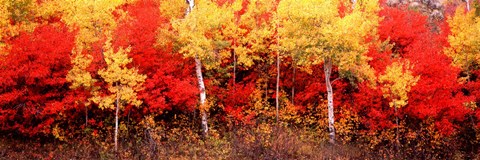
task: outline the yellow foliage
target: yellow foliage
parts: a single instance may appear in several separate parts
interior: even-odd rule
[[[366,37],[371,37],[374,41],[376,38],[376,29],[380,19],[377,14],[379,10],[378,2],[373,0],[362,1],[358,3],[353,11],[347,14],[343,17],[338,13],[338,6],[341,2],[334,0],[306,0],[302,1],[292,0],[284,0],[279,3],[276,20],[278,28],[278,38],[279,50],[292,55],[292,57],[296,57],[297,64],[302,65],[308,65],[321,64],[327,59],[331,59],[334,65],[338,67],[340,71],[351,71],[367,79],[373,79],[374,75],[373,71],[367,63],[371,59],[365,55],[371,42],[366,41]]]
[[[5,33],[9,24],[9,16],[10,14],[8,10],[10,3],[7,3],[8,0],[0,0],[0,4],[3,4],[1,5],[0,6],[0,39],[1,41],[2,40]],[[0,40],[0,44],[0,45],[4,45],[3,44]]]
[[[268,97],[264,96],[270,93],[264,93],[266,92],[265,87],[267,87],[265,81],[267,81],[267,79],[261,78],[257,80],[255,89],[251,94],[249,98],[253,100],[250,102],[252,107],[247,110],[243,111],[248,115],[253,115],[256,117],[265,117],[271,119],[269,120],[273,120],[275,116],[275,108],[270,105],[268,101]]]
[[[23,31],[28,32],[32,32],[39,25],[32,20],[35,19],[37,10],[36,9],[38,6],[36,2],[32,0],[0,0],[0,55],[5,55],[8,45],[2,40],[6,37],[13,37],[19,35],[19,33]]]
[[[257,0],[250,0],[245,12],[235,23],[227,23],[230,25],[225,28],[224,33],[233,39],[234,39],[234,44],[231,48],[234,50],[237,57],[237,63],[246,67],[249,67],[253,65],[255,61],[261,61],[264,59],[257,54],[262,53],[271,52],[270,44],[271,40],[270,39],[274,36],[275,30],[273,21],[267,19],[265,15],[271,13],[275,10],[275,6],[276,2],[273,0],[265,0],[261,1]],[[241,1],[237,1],[232,5],[237,7],[241,5]]]
[[[180,44],[180,52],[186,57],[197,57],[204,62],[204,65],[207,70],[213,68],[219,64],[223,58],[230,56],[230,51],[226,48],[231,44],[221,32],[222,27],[227,25],[227,23],[233,23],[234,15],[235,10],[231,9],[231,5],[218,6],[215,2],[208,0],[197,0],[194,8],[185,18],[172,20],[172,25],[175,32],[177,33],[175,38]]]
[[[6,2],[10,0],[0,0],[0,3],[3,5],[0,5],[0,26],[6,26],[9,22],[9,18],[10,12],[9,14],[8,8],[10,7],[10,3]]]
[[[50,16],[61,15],[62,21],[71,28],[78,31],[76,38],[76,46],[72,53],[72,62],[73,66],[67,76],[67,80],[72,82],[72,88],[84,87],[91,91],[93,96],[88,101],[98,103],[100,108],[112,108],[116,98],[116,94],[120,94],[121,103],[133,104],[138,107],[142,102],[136,99],[136,92],[142,89],[141,85],[146,78],[146,76],[138,74],[138,70],[126,68],[126,65],[132,61],[128,56],[129,48],[120,48],[116,53],[111,45],[111,33],[117,26],[118,21],[128,18],[126,12],[117,7],[129,3],[133,3],[135,0],[112,0],[108,1],[104,0],[51,0],[43,2],[38,11],[39,15],[46,16]],[[91,44],[98,41],[103,36],[109,37],[103,49],[103,53],[107,67],[98,71],[103,80],[109,84],[108,89],[112,94],[105,96],[101,96],[98,88],[93,87],[93,83],[98,80],[92,78],[91,74],[86,70],[92,61],[92,56],[83,52],[89,49]],[[119,17],[114,16],[115,12]]]
[[[336,1],[323,1],[308,0],[304,1],[284,0],[279,3],[276,15],[276,22],[278,27],[278,44],[280,50],[292,54],[296,57],[307,57],[306,52],[323,52],[323,49],[316,47],[309,47],[317,44],[321,37],[319,30],[319,26],[320,28],[334,19],[334,17],[338,17],[338,13],[336,9]],[[308,64],[309,58],[301,58],[296,62],[300,64]]]
[[[73,56],[72,62],[73,66],[71,70],[69,72],[66,77],[67,81],[71,82],[72,84],[69,88],[75,89],[79,87],[83,87],[88,88],[92,87],[95,81],[92,77],[90,73],[86,70],[89,66],[92,61],[92,59],[91,55],[86,55],[77,50],[73,50],[72,53],[73,51],[72,58]]]
[[[414,87],[421,76],[413,76],[411,71],[409,71],[413,68],[408,61],[405,64],[397,62],[395,62],[389,66],[387,66],[385,73],[379,77],[379,82],[385,85],[381,88],[385,98],[390,98],[391,102],[389,103],[390,107],[395,107],[400,108],[407,105],[408,101],[408,93],[413,85]]]
[[[211,107],[215,105],[215,101],[213,97],[208,97],[210,98],[207,98],[204,104],[200,104],[199,109],[201,111],[208,111],[212,108],[214,109],[216,108]]]
[[[319,99],[319,104],[315,105],[309,104],[306,107],[304,111],[299,110],[298,106],[295,106],[290,103],[288,99],[282,99],[285,97],[280,97],[285,104],[280,109],[280,119],[281,123],[285,125],[298,127],[304,130],[313,131],[317,137],[318,140],[323,141],[328,139],[327,128],[328,124],[327,109],[327,100]],[[335,127],[340,127],[340,130],[337,130],[342,139],[348,139],[347,131],[348,127],[344,126],[345,122],[350,121],[340,119],[340,123],[335,124]],[[275,115],[274,109],[272,112],[272,119]],[[345,110],[341,110],[342,113]]]
[[[359,115],[349,110],[344,107],[342,107],[340,111],[340,112],[342,116],[340,119],[339,117],[336,124],[335,122],[335,127],[336,131],[339,136],[340,139],[345,143],[347,143],[351,141],[353,136],[357,134],[359,134],[355,132],[358,131],[358,124],[360,124],[360,119]]]
[[[159,5],[160,11],[162,15],[168,18],[180,18],[184,16],[185,15],[185,11],[188,7],[188,4],[184,1],[186,0],[161,0]]]
[[[57,139],[61,141],[65,141],[66,139],[64,135],[63,134],[62,129],[58,127],[58,124],[56,125],[52,128],[52,135]]]
[[[102,33],[109,30],[113,30],[117,25],[115,16],[113,15],[114,11],[120,15],[125,15],[122,10],[116,8],[125,4],[134,2],[134,0],[65,0],[53,0],[51,1],[47,1],[42,11],[45,14],[52,14],[59,11],[62,15],[62,21],[64,22],[73,29],[78,29],[78,34],[76,40],[77,47],[83,46],[84,48],[88,48],[88,45],[94,42],[98,41]],[[126,18],[121,16],[120,18]]]
[[[113,104],[115,97],[115,93],[121,94],[126,103],[130,103],[138,106],[142,103],[135,99],[136,95],[135,91],[140,88],[132,88],[132,86],[136,86],[144,81],[144,76],[138,75],[134,69],[125,69],[125,65],[131,62],[126,53],[129,49],[121,49],[115,54],[111,45],[111,38],[105,45],[104,50],[105,62],[108,64],[107,69],[103,69],[98,72],[110,86],[109,87],[110,92],[114,94],[103,97],[98,92],[99,88],[93,87],[93,83],[98,80],[92,78],[91,74],[86,70],[92,61],[92,56],[84,52],[89,50],[91,44],[98,41],[102,36],[109,36],[109,33],[117,27],[117,21],[128,18],[126,12],[116,8],[122,5],[135,2],[132,0],[48,0],[43,2],[41,6],[38,10],[39,15],[46,16],[56,16],[61,15],[61,20],[73,30],[73,29],[78,31],[76,38],[76,46],[72,53],[72,62],[73,66],[67,76],[67,80],[72,82],[72,88],[84,87],[92,92],[93,97],[90,98],[88,104],[92,101],[99,104],[100,108],[113,108]],[[122,85],[122,89],[118,92],[112,85],[117,82]],[[130,80],[138,77],[138,81]],[[121,15],[116,18],[113,14]]]
[[[100,96],[100,93],[97,91],[94,92],[94,97],[91,98],[92,101],[100,105],[98,107],[103,109],[107,108],[114,109],[114,104],[117,94],[120,96],[120,100],[122,104],[130,104],[134,105],[138,107],[142,104],[142,101],[137,99],[137,92],[143,89],[142,85],[146,78],[146,75],[139,74],[137,69],[133,68],[127,68],[127,65],[133,60],[126,54],[130,51],[130,47],[125,49],[121,48],[116,52],[114,50],[111,43],[111,37],[109,36],[104,46],[104,57],[107,64],[107,68],[101,69],[97,72],[108,85],[108,89],[111,94],[106,96]]]
[[[8,3],[6,3],[6,0],[0,0],[0,4],[3,4],[1,5],[0,6],[0,55],[2,55],[6,54],[4,50],[4,48],[6,45],[2,40],[5,34],[9,23],[9,19],[8,14],[9,16],[8,7]]]
[[[453,63],[456,65],[461,67],[466,70],[469,70],[472,64],[480,64],[480,17],[475,16],[475,8],[465,14],[464,7],[457,7],[454,17],[449,17],[447,21],[449,24],[451,32],[451,35],[448,36],[448,40],[450,44],[450,47],[446,48],[445,51],[446,54],[453,58]]]
[[[287,98],[284,102],[285,102],[285,105],[282,105],[280,112],[280,117],[282,122],[291,122],[294,124],[302,124],[303,121],[307,119],[301,116],[298,111],[298,108],[291,103]]]

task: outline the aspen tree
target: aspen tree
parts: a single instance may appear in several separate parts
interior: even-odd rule
[[[367,36],[375,37],[379,19],[377,14],[379,7],[377,1],[371,0],[356,2],[354,7],[344,16],[340,15],[338,9],[341,2],[337,0],[306,0],[302,1],[290,0],[284,0],[280,2],[277,13],[277,17],[279,25],[278,33],[280,38],[279,41],[280,50],[297,57],[299,57],[296,61],[297,64],[306,66],[319,64],[323,64],[324,68],[325,81],[327,90],[328,112],[328,123],[330,142],[334,143],[335,139],[333,91],[332,84],[335,80],[331,80],[334,66],[336,66],[341,77],[352,74],[357,75],[358,79],[371,79],[373,72],[368,65],[369,57],[366,56],[366,52],[370,44],[366,39]]]
[[[200,93],[200,113],[201,117],[202,131],[205,136],[208,134],[208,117],[207,112],[209,108],[206,102],[207,98],[202,69],[203,66],[207,70],[213,69],[219,66],[221,60],[229,56],[230,54],[228,47],[230,45],[225,36],[221,31],[223,27],[229,25],[226,23],[232,23],[235,9],[229,8],[229,5],[220,6],[215,2],[208,0],[200,0],[196,1],[192,0],[187,0],[188,6],[183,19],[174,19],[172,23],[173,30],[177,33],[175,39],[179,44],[181,46],[179,52],[186,57],[193,58],[195,61],[195,67]]]

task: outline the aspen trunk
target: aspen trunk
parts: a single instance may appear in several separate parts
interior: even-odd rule
[[[394,102],[394,109],[396,121],[396,131],[395,135],[396,143],[395,141],[396,145],[395,148],[397,153],[395,154],[398,154],[399,150],[399,144],[400,146],[399,137],[399,120],[397,112],[397,109],[395,101]]]
[[[268,85],[268,80],[270,77],[268,73],[268,69],[266,63],[264,67],[263,70],[264,68],[265,82],[265,93],[264,91],[265,95],[265,101],[267,102],[269,97],[268,94],[268,87],[269,83]]]
[[[189,6],[190,7],[187,7],[185,15],[188,15],[193,9],[195,5],[195,4],[194,0],[186,0],[186,1]]]
[[[233,86],[235,92],[236,90],[236,62],[237,64],[236,59],[236,55],[235,51],[231,51],[233,52],[233,57],[234,61],[233,66]]]
[[[470,5],[469,0],[465,0],[466,4],[467,11],[470,11]]]
[[[333,144],[335,143],[335,137],[334,118],[334,111],[333,96],[333,92],[332,85],[330,79],[332,67],[332,63],[330,59],[326,59],[324,63],[325,85],[326,84],[327,91],[328,109],[328,120],[329,138],[330,138],[329,142]]]
[[[291,99],[291,102],[293,106],[295,105],[294,101],[295,97],[295,82],[296,70],[296,66],[295,61],[294,59],[292,63],[293,63],[292,67],[293,65],[293,71],[292,84],[291,97],[292,95]]]
[[[205,87],[201,68],[202,68],[201,61],[197,55],[195,58],[195,65],[197,78],[199,87],[200,95],[200,106],[202,106],[200,109],[201,123],[202,131],[204,136],[207,136],[208,130],[208,125],[206,109],[203,107],[205,107],[206,97]],[[194,0],[186,0],[189,6],[186,11],[185,15],[188,15],[193,9],[195,5],[195,4]]]
[[[88,108],[89,107],[85,106],[85,127],[88,127]]]
[[[195,57],[195,65],[197,78],[199,87],[200,95],[200,106],[202,106],[200,109],[201,120],[201,124],[204,136],[207,136],[208,130],[208,126],[207,115],[206,111],[207,111],[205,107],[206,97],[205,85],[204,84],[202,72],[202,67],[200,59],[197,57]]]
[[[275,97],[276,103],[276,123],[280,122],[279,121],[279,86],[280,80],[279,82],[280,76],[280,59],[279,55],[280,56],[279,52],[277,52],[277,63],[276,65],[277,69],[276,86],[276,99]]]
[[[121,89],[120,85],[119,85],[117,81],[117,88],[116,99],[116,103],[115,120],[115,129],[114,138],[115,148],[115,152],[119,151],[118,150],[118,117],[120,105],[119,100],[120,102],[120,93],[119,93]]]

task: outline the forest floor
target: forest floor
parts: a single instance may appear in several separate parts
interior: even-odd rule
[[[222,131],[222,137],[213,130],[207,138],[203,138],[197,133],[189,129],[173,129],[169,131],[155,130],[133,134],[129,136],[125,133],[120,140],[118,152],[114,152],[113,137],[107,133],[96,137],[86,135],[79,135],[63,141],[53,137],[26,137],[14,136],[0,133],[0,160],[25,159],[31,160],[40,159],[140,159],[235,159],[331,159],[339,160],[350,159],[477,159],[479,155],[456,154],[457,151],[451,151],[451,156],[439,156],[439,152],[427,153],[406,154],[405,150],[401,151],[386,147],[375,149],[371,149],[361,144],[345,144],[339,143],[333,145],[312,134],[288,128],[265,130],[257,130],[241,129],[230,131]]]
[[[10,136],[0,136],[0,160],[23,159],[122,159],[360,159],[371,159],[363,152],[353,147],[348,147],[340,145],[333,146],[302,142],[290,139],[284,139],[280,142],[272,143],[267,147],[265,143],[257,142],[247,145],[241,141],[234,145],[233,140],[229,143],[219,139],[210,138],[206,140],[194,141],[185,141],[181,139],[178,141],[162,142],[153,144],[148,142],[122,142],[117,155],[113,150],[112,145],[92,140],[74,140],[66,142],[60,141],[54,138],[13,138]]]

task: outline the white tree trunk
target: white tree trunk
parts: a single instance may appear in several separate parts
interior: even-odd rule
[[[197,78],[199,87],[200,95],[200,106],[201,104],[202,108],[200,108],[201,119],[201,123],[204,136],[206,136],[208,132],[208,125],[206,109],[207,108],[203,108],[205,104],[206,100],[206,94],[205,87],[203,79],[202,70],[202,65],[200,59],[197,57],[195,57],[195,65]]]
[[[466,4],[467,11],[470,11],[470,5],[469,0],[465,0]]]
[[[327,90],[328,110],[328,120],[329,138],[330,138],[329,142],[333,144],[335,143],[335,136],[334,117],[334,111],[333,96],[333,92],[332,85],[330,79],[332,67],[332,63],[330,59],[325,59],[324,66],[325,82]]]
[[[206,98],[206,94],[205,87],[203,79],[202,70],[201,71],[202,66],[201,61],[197,55],[195,58],[195,65],[197,78],[199,87],[200,95],[200,105],[203,107],[205,106]],[[202,129],[203,131],[203,135],[206,136],[207,136],[208,130],[209,130],[208,125],[206,109],[205,108],[200,108],[201,124]],[[189,6],[186,11],[185,15],[188,15],[193,9],[195,5],[195,4],[194,0],[186,0]]]
[[[118,117],[120,105],[119,100],[120,102],[120,93],[119,93],[121,89],[120,85],[119,85],[117,81],[117,88],[116,99],[116,103],[115,120],[115,129],[114,138],[115,148],[115,152],[119,151],[118,150],[118,127],[119,129],[118,124]]]
[[[280,122],[279,121],[279,87],[280,79],[279,81],[280,77],[280,55],[278,51],[277,54],[277,69],[276,86],[276,99],[275,97],[276,103],[276,123]]]
[[[294,107],[295,103],[295,84],[296,68],[296,62],[294,58],[292,62],[293,64],[292,63],[293,70],[292,83],[291,96],[292,96],[291,98],[291,102]]]
[[[399,138],[399,119],[397,114],[397,110],[399,109],[397,109],[395,101],[393,102],[394,104],[394,109],[396,121],[396,132],[395,134],[396,144],[395,148],[398,155],[400,143]]]
[[[236,54],[234,50],[233,53],[233,57],[234,61],[233,66],[233,87],[235,93],[236,91],[236,63],[237,65]]]
[[[189,6],[189,8],[188,6],[185,14],[186,15],[188,15],[193,9],[195,5],[195,4],[194,0],[186,0],[186,1]]]

